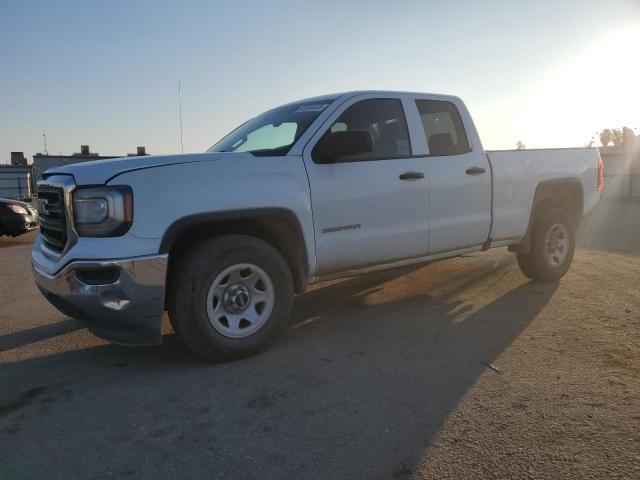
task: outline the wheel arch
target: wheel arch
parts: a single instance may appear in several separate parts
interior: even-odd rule
[[[184,251],[192,244],[206,238],[228,234],[244,234],[258,238],[270,244],[283,255],[291,271],[294,281],[294,287],[296,294],[304,291],[308,282],[309,269],[308,256],[304,236],[301,225],[294,212],[284,208],[258,208],[215,212],[205,212],[182,217],[173,222],[164,233],[159,249],[159,253],[169,253],[169,276],[173,265],[178,261]]]
[[[538,217],[548,208],[568,209],[574,228],[578,228],[583,215],[584,201],[584,196],[582,183],[578,178],[572,177],[568,177],[543,181],[537,184],[532,203],[528,225],[525,235],[520,243],[510,246],[509,251],[520,253],[528,253],[530,249],[530,243],[532,231]]]

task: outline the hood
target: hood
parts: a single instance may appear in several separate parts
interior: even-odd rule
[[[47,169],[44,174],[45,178],[55,174],[73,175],[77,185],[97,185],[104,184],[114,177],[126,172],[169,165],[218,160],[229,156],[229,153],[215,153],[168,155],[124,157],[120,158],[89,161]],[[233,154],[239,157],[245,155],[239,154]]]
[[[13,204],[21,206],[30,210],[34,207],[30,204],[25,202],[12,199],[2,198],[0,198],[0,204],[4,205],[9,204]]]

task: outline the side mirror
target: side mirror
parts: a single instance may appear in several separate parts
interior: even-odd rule
[[[371,133],[367,130],[349,130],[347,131],[331,132],[324,136],[315,147],[313,154],[314,160],[318,163],[331,163],[340,157],[344,156],[370,152],[373,150],[373,139]]]

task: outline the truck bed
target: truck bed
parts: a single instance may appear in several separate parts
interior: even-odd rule
[[[557,149],[538,149],[486,151],[491,167],[493,182],[493,196],[492,201],[493,219],[490,237],[494,246],[516,243],[521,240],[526,232],[536,190],[541,183],[547,181],[558,182],[565,178],[579,177],[583,193],[583,214],[588,213],[598,203],[600,195],[597,189],[599,151],[595,148],[559,148]]]

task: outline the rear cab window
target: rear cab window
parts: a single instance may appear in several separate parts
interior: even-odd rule
[[[457,108],[453,103],[445,101],[429,100],[423,100],[417,99],[416,103],[431,156],[445,156],[465,154],[471,151],[466,131],[462,120]]]

